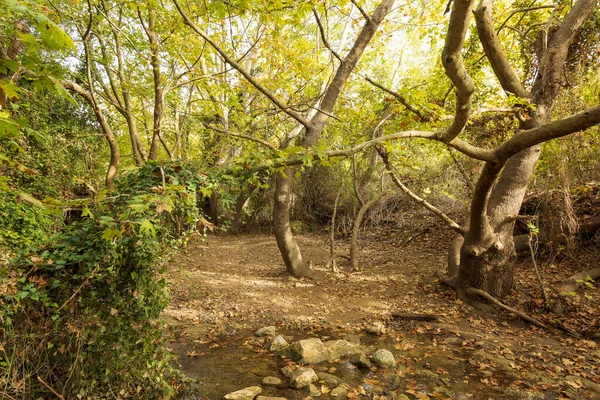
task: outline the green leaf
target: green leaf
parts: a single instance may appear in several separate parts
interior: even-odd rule
[[[156,232],[154,226],[150,220],[146,219],[141,222],[140,227],[140,233],[145,234],[150,234],[151,236],[155,236]]]

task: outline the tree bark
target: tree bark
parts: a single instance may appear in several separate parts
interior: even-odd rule
[[[291,167],[285,169],[285,175],[280,173],[276,177],[276,188],[274,201],[273,220],[273,228],[278,247],[282,255],[287,270],[293,277],[306,277],[313,274],[309,267],[304,261],[299,247],[294,238],[290,225],[290,220],[289,216],[290,212],[292,192],[293,180],[296,168]]]

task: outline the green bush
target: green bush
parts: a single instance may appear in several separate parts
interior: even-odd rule
[[[195,231],[198,214],[196,206],[196,191],[204,177],[184,165],[168,165],[148,164],[140,169],[126,174],[119,180],[114,191],[100,193],[93,199],[77,201],[84,217],[33,251],[22,252],[0,270],[0,344],[0,372],[0,386],[11,396],[22,398],[36,398],[53,390],[67,398],[170,398],[175,392],[176,372],[171,369],[162,333],[161,311],[168,305],[167,285],[160,262],[165,250],[184,242],[188,233]]]

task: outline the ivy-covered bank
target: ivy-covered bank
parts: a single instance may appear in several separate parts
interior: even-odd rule
[[[81,217],[58,233],[41,242],[37,231],[22,244],[40,243],[18,252],[17,256],[3,263],[0,270],[0,390],[10,398],[37,398],[51,393],[59,398],[169,398],[175,394],[177,374],[169,365],[170,356],[162,336],[160,313],[168,304],[167,284],[162,267],[165,251],[184,243],[196,230],[198,218],[197,196],[206,176],[184,164],[166,164],[150,163],[120,176],[113,190],[100,192],[90,199],[71,201],[69,208],[81,210]]]

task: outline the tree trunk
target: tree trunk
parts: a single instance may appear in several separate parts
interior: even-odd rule
[[[276,176],[276,183],[273,216],[273,227],[278,247],[282,255],[287,271],[295,277],[306,277],[312,275],[312,271],[303,259],[298,245],[295,240],[290,225],[290,214],[293,180],[297,168],[286,168],[285,173],[281,173]]]
[[[358,213],[354,223],[352,234],[350,252],[350,259],[353,270],[357,271],[359,270],[358,249],[358,237],[363,220],[366,213],[370,207],[387,195],[387,193],[380,193],[378,196],[373,198],[367,202],[363,204]]]

